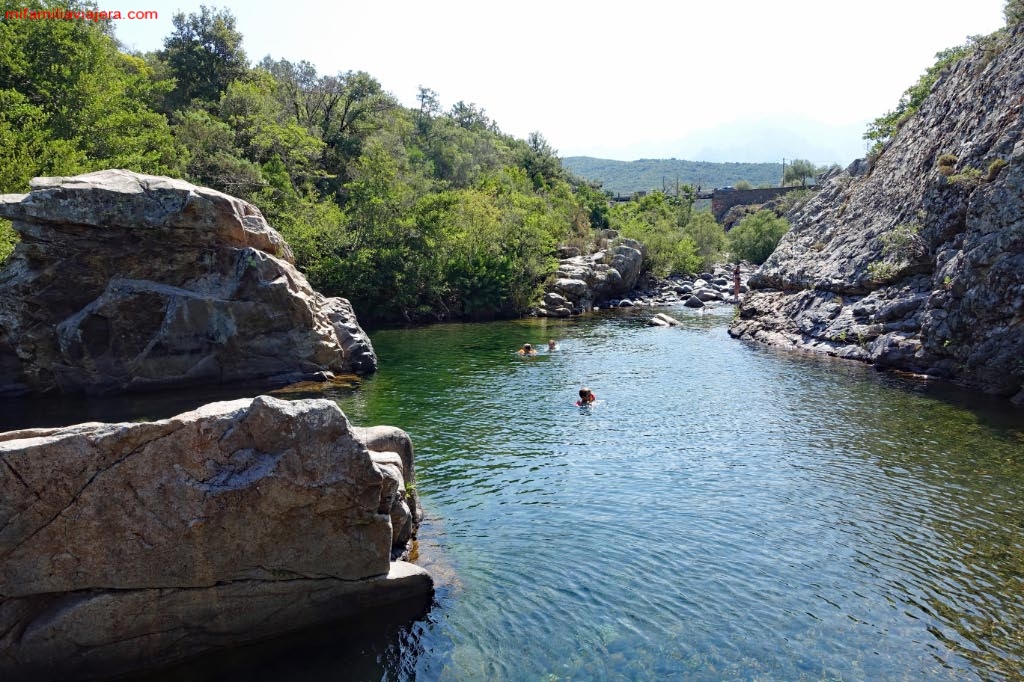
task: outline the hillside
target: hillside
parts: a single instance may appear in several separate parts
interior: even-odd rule
[[[729,330],[734,336],[870,362],[878,365],[943,377],[1024,403],[1024,145],[1021,86],[1024,81],[1024,24],[985,39],[958,61],[939,65],[933,86],[926,81],[920,90],[927,94],[916,113],[908,112],[893,128],[894,138],[882,141],[879,155],[829,179],[815,198],[789,217],[794,226],[750,282],[751,293],[744,297],[742,315]]]
[[[721,163],[672,159],[643,159],[632,161],[623,161],[580,156],[562,158],[563,167],[571,172],[584,178],[602,183],[602,189],[618,194],[629,194],[636,191],[662,189],[663,183],[673,187],[678,182],[708,189],[733,185],[740,180],[746,180],[756,187],[762,185],[777,186],[782,176],[782,163]]]

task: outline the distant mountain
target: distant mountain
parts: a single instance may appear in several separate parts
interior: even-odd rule
[[[704,190],[734,185],[741,180],[745,180],[755,187],[763,185],[778,186],[782,176],[782,163],[747,163],[690,161],[674,159],[642,159],[634,161],[623,161],[582,156],[562,158],[563,166],[571,172],[586,179],[602,183],[602,189],[618,194],[630,194],[634,192],[666,189],[673,190],[676,184],[689,184]]]

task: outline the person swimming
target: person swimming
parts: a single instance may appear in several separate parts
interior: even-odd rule
[[[574,404],[579,407],[580,407],[592,404],[596,401],[596,395],[588,387],[584,387],[579,390],[579,400]]]
[[[553,339],[549,339],[548,344],[548,351],[553,351],[558,349],[557,342]]]
[[[532,344],[528,343],[524,343],[522,347],[516,352],[521,355],[528,356],[536,355],[537,353],[536,349],[533,348]]]

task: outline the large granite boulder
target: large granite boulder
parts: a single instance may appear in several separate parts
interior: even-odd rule
[[[392,427],[354,428],[334,403],[327,400],[284,401],[266,396],[207,405],[197,410],[153,423],[87,424],[0,434],[0,631],[0,680],[84,679],[157,666],[209,650],[333,620],[406,597],[429,594],[433,583],[420,568],[390,559],[405,550],[419,522],[418,506],[405,487],[414,480],[411,442],[405,433]]]
[[[0,195],[0,217],[10,219],[22,239],[0,276],[0,395],[55,391],[93,393],[251,380],[287,381],[339,373],[375,371],[377,357],[346,300],[325,298],[313,290],[294,266],[290,248],[253,205],[216,191],[168,178],[142,175],[122,170],[109,170],[68,178],[36,178],[28,195]]]
[[[583,255],[576,253],[561,259],[555,278],[547,287],[543,303],[535,312],[540,316],[563,317],[573,312],[580,313],[589,311],[594,305],[627,294],[636,286],[641,272],[645,248],[640,242],[619,237],[615,231],[606,230],[607,235],[602,241],[605,248],[594,253]],[[560,300],[554,302],[554,297]]]
[[[856,162],[846,171],[826,181],[817,196],[790,217],[793,227],[761,269],[750,280],[751,292],[744,297],[742,314],[729,331],[737,337],[819,351],[896,368],[949,378],[1024,403],[1024,214],[1024,136],[1020,94],[1024,88],[1024,27],[1018,27],[955,64],[939,78],[927,99],[872,162]]]

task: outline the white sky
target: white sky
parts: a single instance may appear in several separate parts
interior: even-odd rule
[[[967,36],[992,32],[1002,25],[1004,0],[734,0],[676,1],[484,0],[364,0],[205,1],[208,6],[227,7],[235,15],[251,62],[268,55],[293,61],[308,60],[323,74],[365,69],[404,104],[413,106],[419,84],[436,90],[445,108],[460,100],[478,104],[508,133],[521,137],[538,129],[562,156],[587,155],[628,160],[643,157],[715,160],[716,139],[729,148],[728,161],[766,161],[777,152],[822,163],[847,163],[865,151],[860,135],[869,121],[895,107],[900,95],[933,61],[937,51],[963,43]],[[128,47],[144,51],[161,48],[175,11],[196,12],[202,0],[137,0],[118,8],[112,0],[100,9],[156,9],[160,19],[117,22],[117,35]]]

